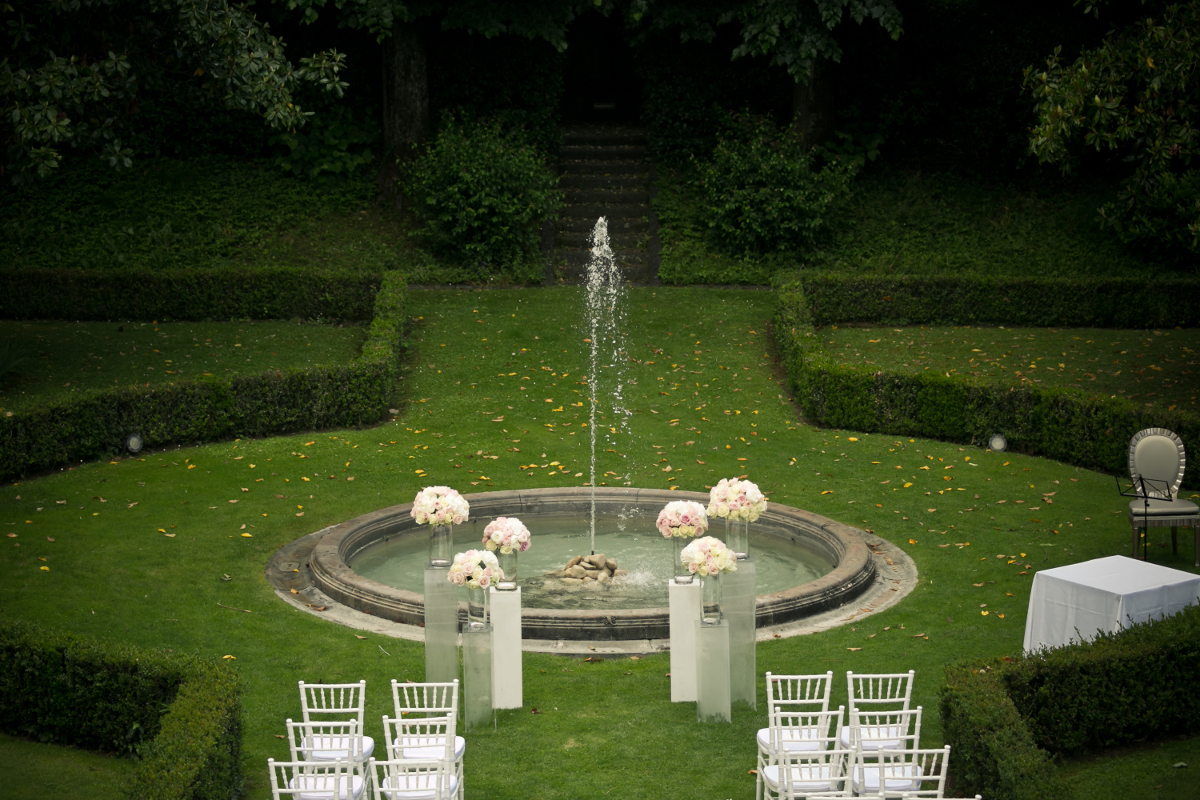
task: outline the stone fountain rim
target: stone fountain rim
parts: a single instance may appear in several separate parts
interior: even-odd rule
[[[354,553],[384,536],[383,527],[403,520],[397,534],[422,528],[409,518],[410,503],[371,511],[288,545],[278,551],[267,566],[267,577],[276,588],[287,592],[310,582],[323,596],[352,609],[398,623],[419,626],[423,620],[423,595],[391,587],[354,573],[346,563]],[[858,529],[797,508],[771,503],[763,519],[777,527],[805,534],[805,544],[831,557],[836,566],[829,574],[805,584],[757,597],[757,623],[760,628],[783,624],[842,605],[869,588],[877,576],[871,552]],[[667,637],[669,610],[665,607],[620,610],[522,609],[523,636],[528,639],[572,640],[659,639]],[[591,499],[586,486],[476,493],[466,496],[476,518],[546,511],[547,507],[576,505]],[[672,500],[708,501],[705,493],[619,487],[596,487],[598,504],[656,507]],[[317,540],[305,559],[299,542]]]

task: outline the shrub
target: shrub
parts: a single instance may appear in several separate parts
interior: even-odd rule
[[[804,149],[800,136],[793,128],[778,129],[770,119],[745,114],[731,117],[720,137],[710,162],[697,165],[710,226],[719,245],[734,253],[761,253],[811,250],[828,231],[830,216],[839,203],[849,196],[850,182],[857,169],[853,164],[835,161],[822,168],[815,168],[813,156]]]
[[[373,121],[374,109],[367,108],[362,118],[357,118],[353,111],[340,104],[332,104],[315,113],[302,128],[280,132],[271,138],[270,143],[285,146],[289,153],[275,157],[275,163],[285,171],[311,178],[323,177],[327,174],[354,174],[374,159],[371,148],[382,135],[377,121]]]
[[[272,372],[227,378],[211,377],[159,386],[88,392],[29,411],[0,418],[0,476],[24,475],[69,463],[119,452],[127,432],[137,430],[150,446],[217,440],[237,436],[256,436],[300,430],[364,425],[378,420],[394,397],[404,320],[405,278],[398,272],[385,273],[375,301],[375,315],[360,358],[352,364]]]
[[[237,677],[219,661],[101,642],[18,622],[0,623],[0,730],[84,748],[139,755],[129,794],[133,798],[156,800],[225,800],[241,791],[241,707]]]
[[[403,189],[412,202],[415,213],[425,222],[427,235],[435,249],[449,259],[474,267],[481,277],[515,268],[527,281],[540,278],[541,222],[562,204],[556,182],[540,155],[529,145],[518,143],[513,136],[505,134],[497,122],[465,126],[451,117],[422,156],[413,163],[402,180]]]

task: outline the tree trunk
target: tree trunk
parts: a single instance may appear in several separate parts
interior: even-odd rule
[[[414,22],[403,23],[397,22],[393,28],[391,36],[384,40],[383,79],[383,157],[378,180],[378,191],[382,199],[401,208],[404,197],[397,184],[402,164],[414,158],[419,153],[419,147],[429,137],[429,108],[424,31]]]
[[[805,149],[823,144],[832,137],[834,130],[834,104],[831,67],[825,59],[818,59],[815,64],[813,74],[807,82],[799,82],[795,84],[793,95],[793,126],[801,136]]]

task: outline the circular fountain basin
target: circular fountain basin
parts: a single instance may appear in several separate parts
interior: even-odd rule
[[[707,503],[705,494],[676,491],[598,487],[595,494],[597,526],[596,547],[630,573],[607,586],[570,584],[543,577],[542,572],[560,568],[569,556],[591,552],[587,526],[593,497],[587,488],[560,488],[468,494],[472,523],[455,528],[455,550],[479,548],[484,525],[497,516],[518,516],[534,533],[530,550],[520,555],[520,583],[522,587],[522,637],[531,640],[620,640],[669,638],[666,583],[670,575],[670,546],[653,527],[658,511],[669,501],[687,499]],[[758,589],[756,621],[758,627],[782,624],[834,608],[861,594],[876,578],[870,551],[856,529],[810,512],[772,503],[750,531]],[[336,602],[390,621],[422,626],[424,617],[422,592],[428,529],[410,518],[411,503],[375,511],[342,523],[321,536],[308,561],[311,582]],[[724,523],[715,519],[709,533],[721,537]]]

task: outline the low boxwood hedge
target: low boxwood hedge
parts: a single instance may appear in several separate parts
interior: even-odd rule
[[[83,748],[134,755],[138,760],[128,795],[139,800],[227,800],[240,794],[242,714],[237,676],[220,661],[92,640],[22,622],[4,622],[0,624],[0,731]]]
[[[0,478],[20,476],[118,452],[127,434],[137,430],[149,446],[203,442],[238,436],[257,436],[301,430],[365,425],[379,420],[394,397],[405,317],[405,279],[401,273],[387,272],[374,293],[374,317],[359,359],[348,365],[314,367],[225,378],[211,377],[152,387],[135,387],[87,392],[0,420]]]
[[[946,668],[946,684],[941,688],[940,705],[946,743],[952,747],[951,776],[958,794],[982,794],[990,800],[1028,800],[1071,796],[1054,769],[1054,757],[1098,750],[1157,736],[1200,732],[1200,699],[1188,678],[1200,673],[1200,606],[1192,606],[1171,617],[1132,625],[1115,633],[1098,633],[1094,640],[1026,655],[952,664]]]
[[[1003,433],[1014,450],[1037,454],[1082,467],[1119,475],[1127,469],[1127,443],[1136,432],[1147,427],[1164,427],[1177,433],[1185,442],[1200,442],[1200,416],[1190,411],[1140,407],[1124,399],[1098,397],[1070,388],[1009,387],[966,376],[949,377],[932,373],[910,374],[884,371],[842,363],[826,352],[813,329],[819,318],[810,299],[810,277],[793,274],[777,282],[776,341],[804,416],[820,424],[868,432],[878,431],[969,444],[982,444],[991,433]],[[1062,286],[1059,293],[1070,295]]]
[[[379,272],[316,271],[291,268],[229,269],[180,269],[159,271],[138,269],[100,270],[0,270],[0,319],[64,319],[84,321],[125,320],[186,320],[281,319],[370,320],[374,299],[383,278]]]

